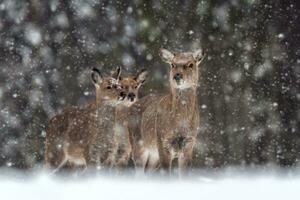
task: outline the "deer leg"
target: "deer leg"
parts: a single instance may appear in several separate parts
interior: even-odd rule
[[[65,154],[61,149],[56,148],[54,148],[48,144],[47,145],[45,155],[45,162],[44,169],[51,171],[52,170],[51,174],[52,173],[55,173],[60,170],[60,168],[64,167],[67,162]],[[53,169],[54,167],[54,171]]]
[[[116,166],[119,171],[121,171],[126,168],[126,167],[128,163],[128,158],[125,156],[121,158],[116,162]]]
[[[50,160],[46,160],[44,164],[43,169],[48,171],[49,170],[51,169],[51,165],[49,161]]]
[[[126,168],[128,166],[128,162],[130,157],[131,151],[127,149],[123,148],[119,148],[117,152],[117,158],[115,164],[117,174],[121,174]]]
[[[87,165],[86,160],[83,156],[74,156],[68,155],[68,158],[69,168],[74,176],[75,177],[79,176],[80,175],[84,174],[85,170],[87,169]]]
[[[109,155],[105,161],[104,160],[103,165],[109,169],[111,169],[114,165],[114,156],[113,155]]]
[[[81,174],[84,174],[87,170],[87,164],[85,163],[82,167]]]
[[[85,161],[83,161],[85,162],[79,165],[74,165],[72,166],[76,168],[74,171],[74,177],[76,177],[84,175],[87,169],[87,165]]]
[[[192,160],[192,158],[193,148],[191,147],[189,148],[184,149],[182,153],[179,154],[178,161],[178,165],[179,169],[178,170],[179,176],[180,178],[185,175],[187,175],[187,171],[190,164]]]
[[[116,174],[118,175],[122,175],[126,172],[126,168],[128,165],[128,163],[129,157],[125,157],[124,155],[124,158],[122,158],[119,160],[118,161],[116,164]]]
[[[130,151],[122,153],[121,157],[117,160],[116,165],[116,167],[119,169],[117,170],[122,170],[126,168],[127,167],[130,156]]]
[[[61,168],[65,166],[68,161],[68,158],[65,156],[64,158],[56,169],[53,170],[52,174],[54,174],[58,172]]]
[[[143,151],[140,156],[134,156],[134,162],[136,173],[137,176],[142,175],[143,177],[145,170],[148,159],[149,155],[148,155],[147,151]]]
[[[162,172],[167,174],[169,175],[171,174],[172,162],[172,157],[170,152],[166,150],[165,150],[160,157],[161,157],[161,166]]]
[[[147,172],[155,172],[157,170],[159,163],[159,155],[158,150],[152,149],[149,154],[148,160],[147,163]]]

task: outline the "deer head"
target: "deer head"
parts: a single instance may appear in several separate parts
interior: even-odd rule
[[[139,72],[134,76],[130,76],[123,78],[120,79],[120,83],[122,90],[121,94],[122,98],[122,104],[129,107],[130,106],[138,100],[138,92],[140,88],[146,80],[147,72],[146,70],[142,70]]]
[[[165,49],[160,49],[160,56],[164,62],[169,63],[171,68],[170,71],[170,77],[169,77],[171,88],[184,89],[190,88],[194,88],[197,86],[198,82],[199,66],[204,57],[203,50],[199,49],[193,52],[175,53],[173,53]]]
[[[93,68],[91,73],[91,77],[92,81],[95,86],[96,90],[96,97],[98,104],[101,100],[102,101],[115,105],[119,104],[123,99],[122,95],[122,91],[120,86],[119,83],[121,71],[121,70],[120,66],[109,76],[102,76],[101,72],[96,68]]]

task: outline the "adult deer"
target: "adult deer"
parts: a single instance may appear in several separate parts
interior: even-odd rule
[[[170,65],[169,75],[170,91],[167,95],[150,95],[143,98],[130,108],[130,116],[129,126],[132,148],[132,156],[136,166],[137,170],[155,170],[159,165],[162,169],[171,172],[172,162],[175,158],[178,158],[179,175],[181,175],[190,163],[192,159],[193,148],[195,144],[199,123],[199,116],[197,96],[197,91],[199,71],[199,66],[204,57],[201,49],[192,52],[178,53],[172,53],[165,49],[160,49],[160,55],[163,60]]]

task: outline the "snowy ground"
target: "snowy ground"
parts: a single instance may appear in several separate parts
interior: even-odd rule
[[[44,172],[29,178],[25,175],[10,171],[9,173],[0,173],[0,190],[1,200],[15,200],[19,199],[42,200],[50,200],[70,199],[74,200],[93,199],[115,199],[119,200],[128,199],[132,200],[136,199],[143,200],[152,199],[150,200],[165,199],[182,199],[186,200],[191,198],[196,199],[231,199],[229,200],[238,199],[248,200],[259,199],[286,199],[288,198],[295,199],[299,198],[300,177],[298,172],[292,171],[261,170],[250,171],[231,169],[220,172],[202,171],[187,179],[179,180],[175,178],[165,180],[158,178],[138,178],[133,176],[129,176],[121,178],[116,178],[116,176],[98,176],[73,179],[61,178],[52,178]]]

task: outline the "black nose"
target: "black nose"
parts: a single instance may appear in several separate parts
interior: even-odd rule
[[[121,99],[124,100],[126,97],[126,93],[122,91],[120,94]]]
[[[128,98],[130,101],[134,101],[134,99],[136,95],[134,93],[130,93],[128,94]]]
[[[183,76],[181,73],[176,73],[178,74],[175,74],[173,78],[177,81],[180,81],[181,78],[182,80]]]

